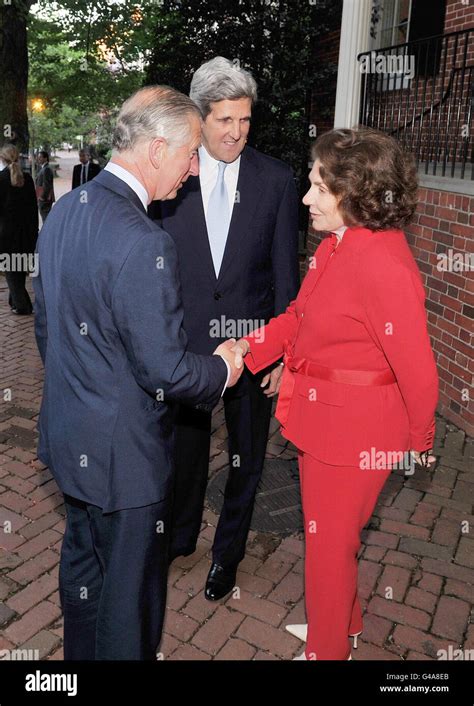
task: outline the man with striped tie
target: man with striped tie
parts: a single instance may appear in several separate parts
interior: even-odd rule
[[[299,284],[298,255],[298,200],[292,170],[287,164],[265,155],[246,145],[253,105],[257,96],[257,85],[250,73],[222,57],[217,57],[199,67],[193,76],[190,94],[203,115],[202,144],[199,150],[200,174],[187,179],[175,200],[160,203],[162,226],[174,239],[178,249],[184,311],[184,327],[188,337],[188,350],[203,354],[215,349],[217,343],[257,327],[283,311],[296,294]],[[255,376],[246,369],[238,384],[223,396],[229,443],[229,471],[222,508],[212,547],[212,562],[204,594],[209,601],[221,599],[234,588],[238,564],[244,557],[256,492],[264,462],[273,396],[278,389],[282,368],[278,363]],[[209,466],[211,426],[211,412],[203,407],[193,408],[181,405],[178,411],[176,437],[175,491],[170,558],[194,553],[201,525]]]

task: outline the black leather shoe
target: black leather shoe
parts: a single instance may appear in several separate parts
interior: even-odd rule
[[[33,311],[32,310],[26,311],[20,311],[13,307],[12,306],[11,311],[12,313],[16,315],[32,315],[33,313]]]
[[[221,599],[225,596],[234,588],[236,579],[237,567],[235,566],[227,569],[216,563],[213,563],[209,572],[206,583],[205,592],[205,599],[212,601],[216,601]]]

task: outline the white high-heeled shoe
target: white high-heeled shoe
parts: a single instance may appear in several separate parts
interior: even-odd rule
[[[357,649],[358,645],[357,644],[357,639],[362,633],[362,631],[359,632],[354,634],[348,634],[350,635],[348,636],[353,638],[353,648],[356,649]]]
[[[292,635],[296,637],[301,641],[306,642],[307,638],[307,634],[308,624],[290,624],[285,626],[286,631],[287,631]]]
[[[305,654],[304,650],[302,654],[295,657],[294,657],[292,661],[306,661],[307,659],[305,655]]]
[[[307,637],[307,624],[291,624],[284,627],[288,632],[302,641],[306,643]],[[361,632],[355,634],[351,634],[348,636],[354,638],[353,647],[355,649],[357,649],[357,639]]]

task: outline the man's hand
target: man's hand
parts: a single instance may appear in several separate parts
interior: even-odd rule
[[[261,384],[261,387],[266,387],[268,384],[268,388],[264,390],[264,394],[268,397],[272,397],[279,393],[281,383],[281,379],[283,371],[284,366],[279,363],[272,371],[266,375],[264,377]]]
[[[239,361],[237,360],[237,356],[233,351],[233,347],[236,343],[236,339],[229,339],[218,346],[212,355],[220,355],[227,361],[230,366],[231,372],[227,387],[231,387],[235,385],[239,379],[243,371],[243,365],[241,357]]]
[[[237,367],[243,366],[243,358],[249,352],[250,348],[250,344],[244,339],[240,339],[232,346],[231,351],[235,353],[235,360]],[[235,339],[231,339],[235,341]]]

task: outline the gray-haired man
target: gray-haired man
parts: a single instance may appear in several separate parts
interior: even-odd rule
[[[229,343],[220,345],[207,357],[186,351],[176,253],[172,238],[149,219],[145,210],[152,199],[173,199],[190,174],[197,173],[196,151],[201,139],[199,114],[191,99],[168,87],[153,86],[139,90],[122,106],[114,134],[112,160],[96,178],[59,199],[39,237],[40,274],[35,279],[36,338],[45,368],[44,392],[39,421],[39,458],[49,467],[65,497],[67,522],[60,563],[60,593],[64,616],[64,659],[111,660],[153,660],[160,640],[165,605],[172,470],[172,401],[215,406],[226,385],[235,385],[241,372],[235,366]]]
[[[297,194],[291,169],[284,163],[246,146],[253,106],[257,97],[256,83],[250,73],[221,56],[201,65],[193,76],[190,95],[200,108],[203,118],[202,145],[199,151],[200,173],[190,177],[175,201],[161,204],[162,226],[173,236],[178,248],[184,307],[184,327],[188,335],[190,351],[203,354],[210,352],[218,341],[257,327],[284,311],[298,291],[297,222]],[[256,492],[263,468],[272,404],[271,396],[277,391],[282,368],[278,365],[255,376],[245,370],[237,386],[224,394],[225,416],[229,439],[229,472],[222,509],[212,548],[213,559],[204,594],[208,600],[219,600],[234,587],[238,565],[244,556]],[[195,549],[201,524],[209,463],[211,424],[211,413],[181,406],[178,417],[172,547],[170,557],[191,554]]]

